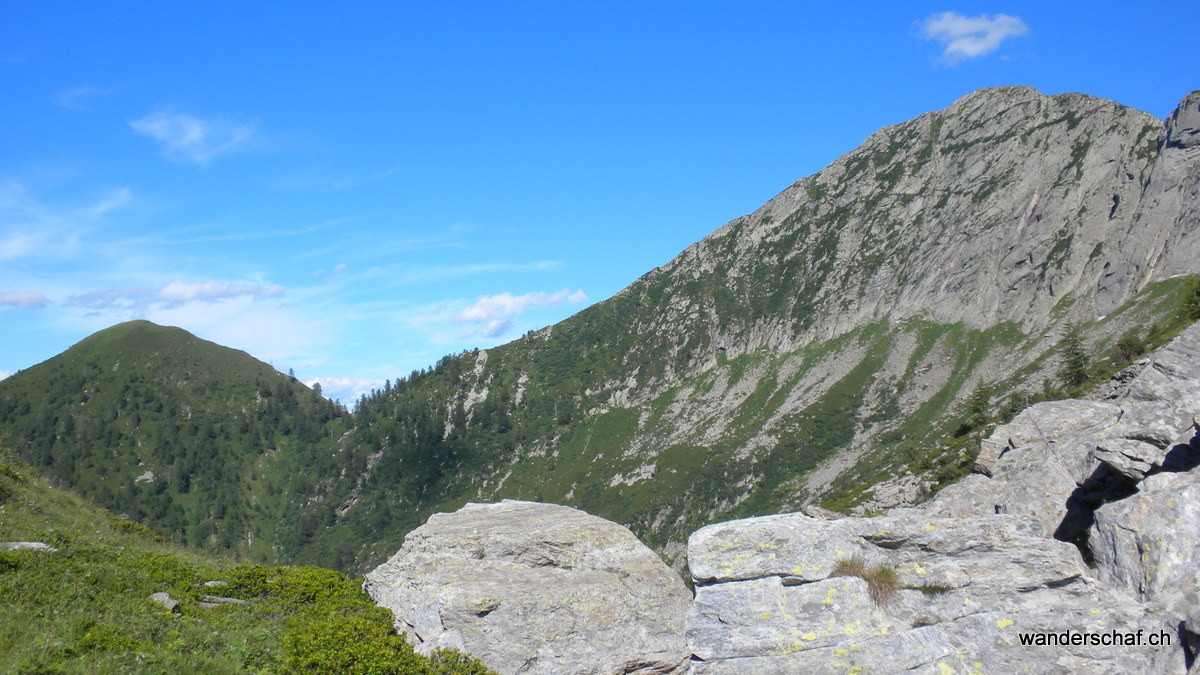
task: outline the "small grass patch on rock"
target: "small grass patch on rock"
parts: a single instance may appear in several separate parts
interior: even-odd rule
[[[899,586],[898,574],[893,567],[885,565],[868,566],[862,558],[856,556],[852,558],[839,560],[828,577],[854,576],[864,580],[868,585],[869,593],[874,603],[878,606],[886,605]]]

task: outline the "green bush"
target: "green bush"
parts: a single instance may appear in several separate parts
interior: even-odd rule
[[[440,652],[428,658],[416,654],[410,644],[394,632],[392,612],[370,603],[357,584],[338,572],[317,567],[275,567],[243,564],[229,571],[227,593],[261,605],[260,610],[282,619],[286,629],[282,641],[284,656],[283,671],[291,673],[434,675],[483,675],[491,672],[479,660],[454,652]]]
[[[1114,364],[1119,365],[1132,361],[1139,357],[1147,351],[1147,344],[1143,339],[1137,336],[1133,331],[1125,335],[1114,345],[1112,357]]]

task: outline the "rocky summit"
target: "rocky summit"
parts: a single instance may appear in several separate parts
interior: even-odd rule
[[[1198,672],[1199,618],[1200,437],[1193,411],[1200,410],[1200,324],[1100,387],[1092,400],[1067,400],[1035,404],[989,435],[975,473],[918,507],[895,509],[876,517],[844,517],[823,511],[763,516],[710,525],[690,535],[687,555],[696,593],[691,603],[660,561],[618,526],[566,507],[518,502],[469,505],[455,514],[439,515],[411,534],[397,556],[368,576],[366,587],[377,602],[394,610],[398,626],[428,647],[452,646],[471,651],[501,673],[764,673],[1167,673]]]

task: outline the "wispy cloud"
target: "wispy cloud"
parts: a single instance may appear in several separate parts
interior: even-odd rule
[[[322,394],[328,398],[352,405],[357,399],[375,389],[383,388],[385,382],[384,379],[373,379],[337,376],[319,376],[306,381],[306,385],[311,387],[319,383],[322,388]]]
[[[132,191],[124,187],[111,190],[95,201],[81,205],[55,206],[44,204],[29,194],[24,185],[12,180],[0,180],[0,261],[33,256],[62,258],[78,250],[81,238],[102,218],[133,201]]]
[[[45,306],[48,301],[44,294],[33,292],[0,292],[0,307],[36,308]]]
[[[6,379],[16,373],[15,371],[7,370],[0,370],[0,380]]]
[[[75,112],[92,112],[91,101],[100,97],[107,96],[111,90],[89,84],[59,91],[52,96],[55,104],[67,110]]]
[[[454,317],[454,323],[479,323],[484,325],[458,337],[467,337],[475,335],[490,338],[500,337],[509,331],[514,324],[513,319],[523,314],[530,309],[582,303],[589,299],[582,290],[563,289],[555,293],[533,292],[520,295],[513,295],[507,292],[488,296],[480,296],[475,303],[457,312]]]
[[[985,56],[997,50],[1005,40],[1026,34],[1030,28],[1018,17],[1002,14],[967,17],[956,12],[942,12],[931,16],[920,22],[918,29],[922,38],[937,42],[943,46],[943,52],[938,61],[946,65],[953,66],[964,60]]]
[[[256,133],[254,125],[233,120],[223,116],[202,119],[186,113],[160,110],[129,122],[131,128],[137,133],[157,141],[168,159],[176,162],[207,166],[217,157],[244,147]]]
[[[513,295],[507,292],[489,296],[480,296],[474,304],[458,312],[454,319],[459,322],[479,322],[518,316],[530,308],[552,306],[567,303],[578,303],[587,301],[587,296],[581,289],[572,292],[567,288],[554,293],[534,292],[518,295]]]
[[[196,300],[213,300],[240,296],[259,297],[269,297],[283,295],[284,287],[276,285],[236,284],[212,281],[197,283],[190,283],[179,281],[173,281],[159,291],[158,296],[162,300],[174,302],[180,302]]]
[[[136,310],[145,312],[171,305],[193,302],[209,302],[241,297],[253,298],[267,298],[281,296],[285,291],[283,286],[272,284],[235,283],[214,281],[196,282],[187,282],[176,280],[160,288],[143,286],[105,289],[69,296],[67,305],[103,310],[107,309]]]

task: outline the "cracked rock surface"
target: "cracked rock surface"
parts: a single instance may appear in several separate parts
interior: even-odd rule
[[[1036,404],[996,430],[982,445],[977,473],[943,490],[933,501],[916,508],[895,509],[882,517],[821,520],[797,513],[713,524],[696,532],[689,541],[689,561],[698,588],[686,629],[695,673],[833,673],[858,668],[865,672],[1018,672],[1067,673],[1184,672],[1194,661],[1196,610],[1200,602],[1200,449],[1193,419],[1200,406],[1200,323],[1125,374],[1120,393],[1101,401],[1059,401]],[[838,563],[853,559],[869,570],[884,568],[895,574],[890,596],[883,603],[872,598],[866,576],[832,576]],[[1060,634],[1070,631],[1084,641],[1118,635],[1141,644],[1074,644],[1047,646],[1022,644],[1020,635]],[[1170,645],[1149,645],[1150,636],[1165,636]]]
[[[469,652],[500,673],[544,674],[677,673],[688,657],[683,624],[691,596],[681,579],[625,527],[566,506],[506,500],[493,504],[468,504],[453,514],[438,514],[408,535],[399,553],[367,575],[364,587],[376,603],[395,612],[397,626],[423,654],[444,647]]]

